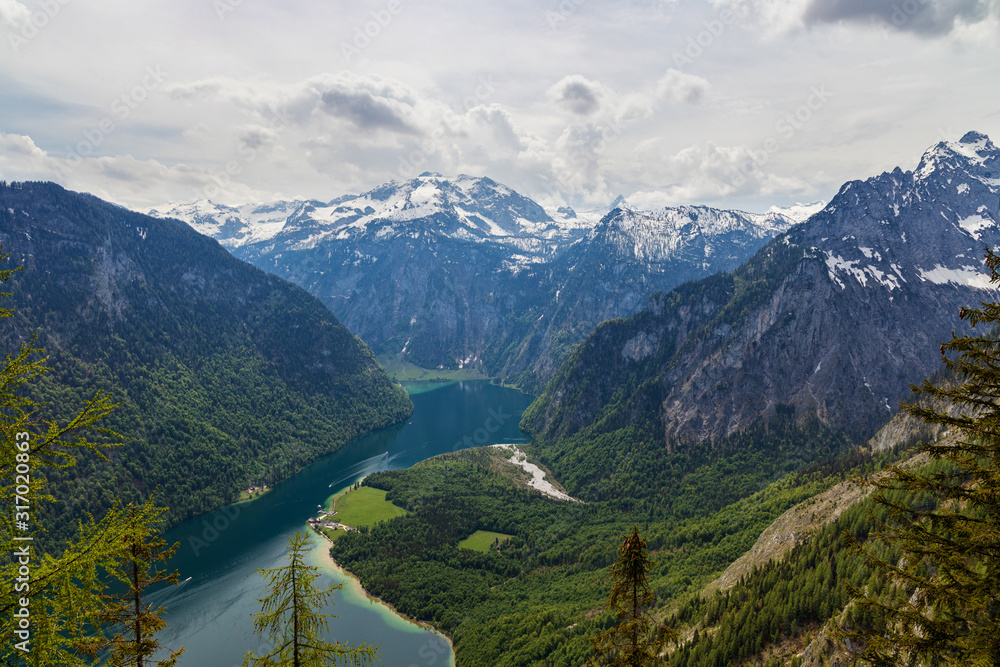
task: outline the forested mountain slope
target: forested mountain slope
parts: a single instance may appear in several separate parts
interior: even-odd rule
[[[9,352],[36,333],[53,369],[44,379],[39,394],[65,415],[101,388],[123,404],[107,423],[130,440],[114,452],[112,465],[89,458],[63,475],[52,473],[60,520],[75,522],[84,510],[100,516],[115,499],[130,500],[158,489],[159,502],[170,507],[170,522],[232,502],[249,483],[276,479],[339,447],[352,436],[399,421],[413,408],[404,391],[389,381],[366,345],[339,323],[320,302],[301,289],[233,258],[217,242],[201,236],[182,223],[148,217],[50,183],[0,184],[0,238],[10,266],[23,266],[10,283],[14,295],[4,303],[16,311],[0,331],[3,347]]]

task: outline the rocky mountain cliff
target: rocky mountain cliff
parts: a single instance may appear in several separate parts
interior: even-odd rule
[[[361,195],[340,197],[329,202],[286,202],[231,208],[203,202],[159,208],[153,214],[182,219],[202,233],[218,239],[238,257],[299,284],[323,300],[338,317],[380,354],[398,357],[428,368],[474,367],[529,389],[538,389],[574,346],[602,320],[633,314],[643,306],[650,293],[722,270],[734,268],[774,235],[789,228],[796,220],[778,211],[761,215],[691,206],[650,212],[615,208],[596,224],[565,208],[550,213],[531,200],[490,179],[462,176],[452,180],[427,172],[405,183],[391,182]]]
[[[554,263],[559,283],[554,296],[515,347],[502,360],[495,372],[533,390],[539,390],[573,348],[605,320],[629,316],[641,310],[651,294],[672,288],[684,282],[736,268],[755,250],[777,234],[790,228],[796,221],[780,213],[756,214],[703,207],[682,206],[651,211],[615,209],[601,219],[584,239],[565,249]]]
[[[603,323],[573,354],[525,416],[523,425],[545,443],[613,431],[639,419],[655,419],[664,444],[716,439],[740,430],[782,405],[793,405],[799,414],[814,414],[859,436],[868,436],[892,415],[910,387],[940,367],[938,344],[961,326],[959,308],[997,297],[983,263],[983,246],[1000,243],[1000,152],[986,136],[971,131],[958,142],[942,142],[927,150],[915,172],[895,170],[870,179],[846,183],[824,210],[778,237],[732,273],[717,275],[651,298],[648,309],[631,318]]]

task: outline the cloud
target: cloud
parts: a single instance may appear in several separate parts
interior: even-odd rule
[[[986,19],[997,4],[995,0],[890,0],[811,0],[803,15],[803,21],[806,26],[846,22],[858,23],[873,22],[881,27],[889,27],[923,36],[938,36],[950,33],[955,29],[957,23],[975,24]]]
[[[472,123],[487,130],[489,135],[496,145],[516,153],[526,149],[529,142],[515,127],[513,118],[510,113],[497,103],[487,105],[481,105],[469,110],[466,115]]]
[[[29,21],[31,17],[31,12],[29,8],[16,0],[0,0],[0,24],[5,24],[10,27],[16,28],[21,26]]]
[[[36,145],[30,137],[24,135],[0,133],[0,179],[11,180],[11,173],[16,174],[16,178],[24,180],[45,180],[50,179],[56,174],[51,165],[47,163],[47,154]]]
[[[68,188],[92,193],[109,201],[139,205],[152,205],[179,199],[189,200],[202,193],[219,191],[218,174],[206,169],[189,167],[183,164],[166,165],[156,160],[139,160],[130,155],[87,157],[73,154],[62,157],[54,156],[42,149],[28,136],[0,132],[0,180],[44,180],[55,181]],[[260,198],[260,193],[246,186],[233,183],[228,185],[226,194],[231,201],[248,201]]]
[[[629,122],[652,115],[660,102],[675,104],[698,104],[710,87],[706,79],[671,68],[649,86],[623,95],[600,82],[588,79],[578,74],[566,76],[549,89],[549,96],[557,105],[579,116],[585,116],[592,121],[599,117],[595,122],[614,120],[618,122]]]
[[[657,81],[655,89],[658,97],[676,103],[685,103],[694,104],[700,101],[709,88],[708,81],[700,77],[682,72],[676,69],[671,68]]]
[[[799,29],[838,24],[869,25],[885,31],[890,30],[909,33],[924,37],[940,37],[988,20],[1000,11],[1000,0],[712,0],[717,7],[725,7],[739,16],[754,15],[771,36]]]
[[[180,101],[223,101],[260,119],[290,118],[304,125],[313,121],[321,122],[325,118],[344,121],[360,130],[368,132],[386,131],[407,134],[418,133],[418,106],[424,102],[416,91],[398,81],[375,75],[364,76],[347,71],[324,73],[293,84],[283,85],[215,78],[168,86],[166,90],[173,99]]]
[[[279,133],[272,128],[258,125],[245,125],[237,129],[236,136],[241,145],[250,149],[257,150],[274,143],[279,138]]]
[[[705,201],[721,201],[735,197],[805,194],[811,192],[809,184],[802,179],[777,175],[768,169],[766,153],[746,145],[724,146],[709,142],[690,146],[664,156],[661,139],[651,139],[641,143],[634,151],[634,167],[638,184],[658,179],[663,185],[654,189],[640,188],[629,195],[629,202],[640,207],[653,207]]]
[[[580,75],[571,75],[565,77],[552,87],[551,92],[556,102],[578,115],[591,115],[599,109],[602,99],[606,95],[604,87],[600,83],[589,80]]]
[[[309,86],[317,95],[319,102],[318,107],[323,113],[346,119],[362,130],[386,130],[410,134],[415,133],[417,129],[410,123],[419,97],[412,89],[398,82],[378,77],[365,77],[346,72],[341,72],[336,75],[320,77],[309,82]]]

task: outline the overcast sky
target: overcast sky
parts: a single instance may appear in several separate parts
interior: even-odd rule
[[[899,167],[913,169],[925,148],[975,128],[1000,141],[1000,0],[509,0],[502,2],[443,0],[142,0],[0,0],[0,179],[53,181],[135,207],[204,198],[226,203],[292,198],[328,199],[430,171],[491,177],[547,205],[602,206],[621,193],[640,208],[696,203],[751,210],[830,198],[843,182]]]

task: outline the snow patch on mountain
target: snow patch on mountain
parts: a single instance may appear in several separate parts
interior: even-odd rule
[[[992,219],[983,216],[979,214],[975,214],[959,220],[959,226],[977,241],[980,239],[980,232],[984,229],[996,226]]]
[[[987,136],[971,130],[956,142],[942,141],[926,151],[914,173],[918,179],[926,179],[936,172],[944,170],[949,171],[961,168],[967,172],[970,177],[989,185],[1000,185],[1000,178],[994,177],[996,167],[1000,166],[1000,157],[995,146]]]
[[[247,204],[235,207],[214,203],[208,199],[185,203],[173,203],[142,211],[154,217],[178,219],[186,223],[201,234],[214,238],[226,247],[235,247],[268,240],[279,234],[307,203],[299,201],[281,201]]]
[[[922,281],[927,281],[936,284],[945,284],[949,283],[983,289],[991,289],[990,275],[981,272],[976,266],[966,266],[956,269],[947,268],[940,264],[936,264],[932,270],[919,269],[919,276]]]

